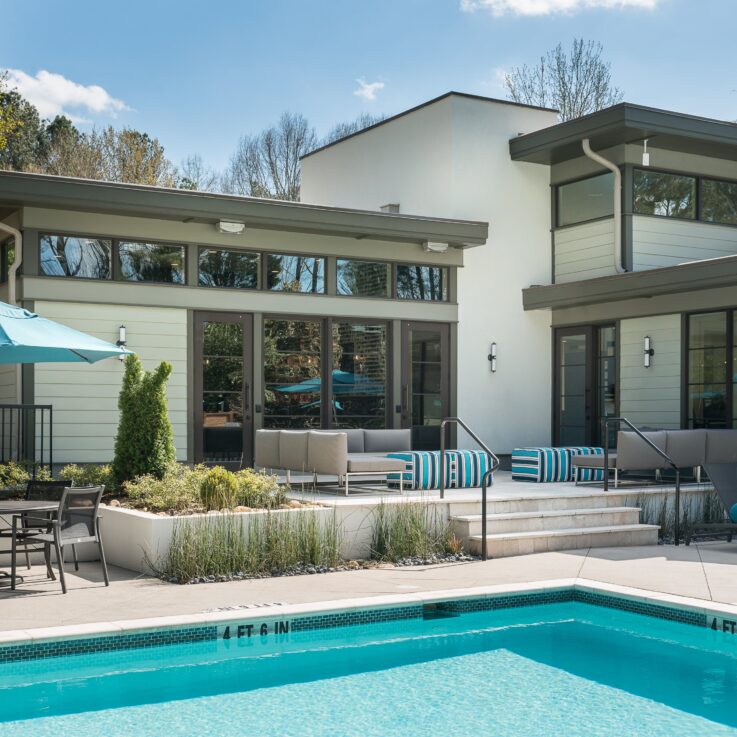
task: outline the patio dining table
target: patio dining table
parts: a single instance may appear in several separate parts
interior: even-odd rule
[[[58,510],[59,506],[59,501],[41,500],[0,500],[0,518],[6,521],[10,524],[13,516],[20,514],[24,514],[38,512],[46,513]],[[3,579],[10,580],[11,574],[6,571],[0,571],[0,586]],[[4,553],[9,551],[1,551]]]

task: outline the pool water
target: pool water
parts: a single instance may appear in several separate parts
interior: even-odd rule
[[[737,635],[579,603],[565,603],[464,614],[448,618],[416,619],[293,633],[277,637],[191,643],[0,664],[0,730],[0,735],[100,737],[177,737],[182,735],[286,737],[379,737],[470,734],[506,736],[626,737],[717,737],[737,734]]]

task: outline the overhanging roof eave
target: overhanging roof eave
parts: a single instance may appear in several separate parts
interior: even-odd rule
[[[245,222],[247,227],[285,230],[411,242],[438,241],[462,248],[483,245],[488,238],[488,223],[338,208],[294,202],[250,198],[210,193],[13,172],[0,172],[0,206],[68,209],[195,222],[216,222],[221,219],[231,219]]]
[[[561,309],[634,299],[648,298],[663,295],[697,291],[737,285],[737,255],[717,258],[687,263],[674,266],[551,285],[529,287],[523,290],[523,306],[526,311],[546,309]]]

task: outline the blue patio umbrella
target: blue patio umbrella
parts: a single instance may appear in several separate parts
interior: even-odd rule
[[[336,369],[332,373],[333,391],[334,395],[343,394],[382,394],[385,390],[384,384],[354,373]],[[277,391],[284,393],[315,393],[320,391],[321,383],[321,377],[317,376],[305,380],[297,384],[278,388]]]
[[[106,358],[123,356],[132,353],[126,349],[42,317],[35,313],[0,301],[0,364],[42,363],[49,362],[81,362],[92,363]]]

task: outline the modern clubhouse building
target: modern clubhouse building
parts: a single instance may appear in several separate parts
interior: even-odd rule
[[[23,306],[109,341],[124,340],[149,369],[164,359],[174,366],[167,393],[179,459],[237,466],[252,463],[253,435],[257,428],[412,427],[415,448],[437,448],[439,420],[457,414],[496,452],[506,455],[519,446],[600,444],[601,418],[618,412],[642,428],[731,427],[737,419],[735,309],[737,305],[737,124],[623,104],[562,124],[553,111],[452,92],[314,152],[302,160],[302,203],[294,203],[0,171],[0,240],[3,244],[1,300],[15,293]],[[99,462],[112,459],[122,364],[112,360],[89,366],[51,364],[0,368],[0,401],[54,405],[54,461]]]

